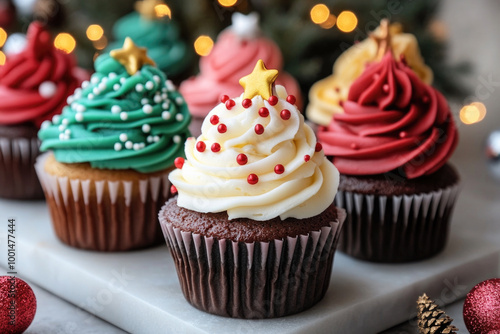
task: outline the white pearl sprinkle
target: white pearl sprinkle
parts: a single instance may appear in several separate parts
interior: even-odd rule
[[[75,120],[78,122],[82,122],[84,118],[83,114],[82,113],[79,113],[75,114]]]
[[[128,137],[126,133],[121,133],[119,136],[120,141],[122,142],[126,142],[128,139]]]
[[[154,81],[158,83],[160,83],[161,79],[158,75],[154,75],[153,78]]]
[[[111,71],[108,75],[109,78],[112,79],[116,77],[117,76],[116,73],[112,72]]]
[[[142,92],[144,88],[145,87],[141,84],[137,84],[135,87],[136,91],[138,92]]]
[[[121,86],[117,83],[113,85],[113,89],[114,91],[118,91],[119,90]]]
[[[111,108],[111,112],[114,114],[120,113],[122,111],[121,107],[117,105],[113,105]]]
[[[149,124],[146,124],[142,125],[142,131],[145,133],[149,133],[151,129],[151,126]]]
[[[155,95],[154,98],[154,102],[159,104],[160,103],[162,102],[162,96],[160,95]]]
[[[69,120],[66,118],[64,118],[61,123],[64,125],[68,125],[69,124]]]
[[[39,94],[44,98],[49,98],[55,95],[57,91],[57,87],[55,83],[51,81],[44,81],[39,85],[38,90]]]
[[[162,114],[162,118],[165,120],[169,120],[171,118],[171,114],[167,111],[163,111]]]
[[[160,137],[156,135],[156,136],[153,137],[154,142],[159,142],[160,141]]]
[[[82,82],[81,87],[84,88],[89,87],[87,86],[91,83],[90,82],[86,80]]]
[[[181,137],[179,135],[175,135],[173,138],[174,143],[178,143],[177,144],[181,142]]]
[[[94,87],[93,89],[93,93],[96,95],[99,95],[101,92],[99,88],[98,87]]]
[[[149,103],[149,99],[148,98],[144,98],[142,99],[141,100],[141,104],[144,105]]]
[[[71,134],[71,130],[69,129],[67,129],[64,131],[65,135],[69,135],[68,136]]]
[[[107,78],[103,78],[103,82],[101,82],[98,86],[98,88],[102,91],[106,90],[107,87],[105,81],[104,83],[104,79],[105,79]]]
[[[108,77],[104,77],[101,79],[101,83],[106,83],[108,81]]]
[[[66,126],[62,124],[60,125],[59,125],[58,129],[60,130],[58,131],[62,131],[61,132],[65,130],[66,128]]]
[[[85,112],[86,108],[84,105],[79,104],[75,106],[77,107],[75,108],[76,112],[80,113]]]
[[[66,100],[67,104],[69,104],[69,105],[73,103],[74,102],[74,98],[73,95],[69,95],[71,96],[68,96]]]
[[[143,106],[142,109],[145,114],[149,114],[152,113],[153,109],[151,105],[147,104]]]
[[[173,91],[175,90],[175,86],[171,80],[167,80],[166,83],[167,88],[169,91]]]
[[[134,143],[133,145],[133,149],[135,150],[139,150],[141,147],[142,146],[138,143]]]
[[[90,100],[93,100],[94,99],[94,95],[92,94],[88,94],[87,98]]]
[[[114,150],[116,151],[120,151],[122,148],[122,144],[118,142],[114,144]]]
[[[160,90],[164,93],[167,93],[168,91],[169,90],[165,87]]]
[[[44,121],[43,121],[41,125],[41,129],[44,129],[48,128],[51,124],[51,122],[47,120],[46,120]]]
[[[59,134],[59,139],[62,140],[66,139],[65,138],[65,135],[62,133]]]
[[[178,96],[175,100],[178,105],[184,104],[183,103],[184,101],[182,97]]]
[[[132,149],[133,147],[133,143],[131,141],[127,141],[125,144],[125,147],[128,149]]]
[[[81,88],[76,88],[74,92],[74,94],[78,94],[77,95],[81,94],[82,90]]]
[[[168,97],[167,93],[162,93],[164,94],[161,94],[162,99],[168,101]]]
[[[128,114],[125,112],[121,112],[120,115],[120,119],[124,121],[128,119]]]
[[[60,117],[59,115],[54,115],[52,118],[52,123],[57,124],[55,123],[59,123]]]
[[[91,83],[96,84],[101,80],[96,76],[95,75],[91,77]]]
[[[126,78],[122,77],[123,78],[120,78],[119,82],[123,84],[126,82]]]
[[[168,102],[165,102],[162,104],[162,108],[166,110],[169,109],[170,105],[171,104],[167,101]]]
[[[154,141],[153,136],[149,136],[148,135],[147,140],[148,143],[152,143]]]
[[[147,81],[145,85],[146,89],[151,90],[154,88],[154,83],[151,81]]]
[[[175,116],[177,121],[180,122],[184,120],[184,116],[181,114],[176,114],[176,116]]]

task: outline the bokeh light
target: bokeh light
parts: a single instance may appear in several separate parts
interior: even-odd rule
[[[326,5],[322,4],[316,4],[310,11],[310,16],[312,21],[316,24],[320,24],[324,23],[328,20],[330,15],[330,11],[328,7]]]
[[[6,56],[1,50],[0,52],[0,65],[4,65],[6,61]]]
[[[338,29],[342,31],[347,33],[353,31],[356,27],[358,23],[358,20],[356,16],[353,12],[349,11],[343,11],[338,15],[337,20],[337,25]]]
[[[86,31],[87,38],[92,41],[96,41],[100,40],[104,33],[103,29],[100,25],[94,24],[93,24],[89,26]]]
[[[2,28],[0,26],[0,47],[4,47],[3,46],[5,43],[7,39],[7,35],[6,31]]]
[[[462,122],[462,123],[467,124],[473,124],[482,121],[486,115],[487,110],[484,104],[480,102],[474,102],[470,104],[463,107],[462,108],[459,115]]]
[[[170,19],[171,17],[171,9],[165,4],[159,4],[154,7],[155,12],[157,17],[163,17],[168,16]]]
[[[76,45],[76,40],[70,34],[66,33],[59,33],[56,37],[54,41],[54,46],[58,49],[63,51],[69,54],[70,53],[75,49]]]
[[[222,6],[226,7],[230,7],[236,4],[238,0],[218,0],[218,3]]]
[[[325,29],[329,29],[335,26],[336,20],[336,19],[335,15],[331,14],[330,14],[327,20],[321,24],[320,25],[321,28]]]
[[[98,50],[102,50],[103,49],[107,46],[108,42],[107,38],[104,36],[103,36],[98,40],[93,42],[94,48]]]
[[[194,44],[195,51],[198,55],[203,56],[207,56],[211,51],[213,47],[214,43],[212,39],[208,36],[204,35],[200,35],[195,41]]]

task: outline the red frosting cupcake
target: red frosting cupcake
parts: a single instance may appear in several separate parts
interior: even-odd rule
[[[336,200],[338,206],[346,208],[348,217],[341,241],[340,250],[356,257],[372,261],[387,262],[403,262],[423,259],[436,254],[445,247],[449,220],[458,190],[459,175],[447,162],[457,145],[458,135],[449,107],[445,99],[437,90],[422,82],[403,61],[396,61],[389,50],[379,62],[369,65],[361,76],[351,86],[347,100],[343,103],[344,113],[335,115],[330,125],[319,129],[318,136],[326,154],[330,156],[342,175]]]
[[[41,23],[35,22],[30,25],[27,35],[28,43],[26,49],[20,53],[12,55],[0,69],[0,185],[0,197],[22,199],[43,198],[43,193],[41,189],[33,167],[36,157],[39,153],[38,146],[37,132],[43,121],[50,119],[55,115],[60,113],[68,97],[88,75],[82,70],[77,68],[73,57],[54,48],[51,36]]]

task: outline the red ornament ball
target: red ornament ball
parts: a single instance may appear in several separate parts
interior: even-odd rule
[[[268,117],[269,113],[269,110],[267,108],[263,107],[259,109],[259,114],[260,116],[266,118],[264,117]]]
[[[285,169],[283,165],[281,164],[277,164],[274,169],[274,170],[276,174],[280,174],[284,173]]]
[[[219,124],[217,129],[219,133],[225,133],[227,130],[227,126],[224,124]]]
[[[259,124],[256,124],[254,128],[256,134],[259,135],[260,135],[264,133],[264,129],[263,125]]]
[[[463,312],[464,321],[467,328],[471,334],[491,333],[500,333],[500,278],[495,278],[484,281],[476,285],[467,295],[464,303]]]
[[[7,333],[11,334],[23,333],[31,324],[35,316],[37,305],[35,294],[29,285],[19,278],[12,276],[0,276],[0,333]]]
[[[243,99],[242,104],[242,105],[244,108],[248,108],[252,106],[252,101],[249,99]]]
[[[287,109],[283,109],[280,114],[280,115],[283,120],[287,120],[290,119],[291,115],[290,111]]]
[[[224,103],[228,100],[229,100],[229,96],[227,95],[221,95],[220,100],[223,104]]]
[[[248,161],[248,159],[246,155],[244,154],[239,154],[236,159],[237,163],[240,165],[245,165]]]
[[[227,109],[230,110],[235,106],[235,101],[231,99],[230,99],[226,101],[225,104]]]
[[[247,182],[252,185],[254,185],[258,183],[259,179],[257,175],[255,174],[249,174],[247,178]]]
[[[275,96],[273,95],[269,97],[268,102],[271,106],[273,106],[277,104],[278,102],[278,98]]]
[[[171,185],[170,190],[171,194],[175,195],[177,192],[177,188],[173,185]]]
[[[221,147],[219,143],[213,143],[211,146],[211,151],[215,153],[219,152],[221,148]]]
[[[287,101],[288,102],[293,105],[293,103],[294,105],[296,101],[296,97],[293,95],[288,95],[286,99]]]
[[[202,141],[198,141],[196,144],[196,147],[197,151],[202,152],[204,152],[206,148],[206,144]]]
[[[185,161],[184,158],[180,157],[176,157],[178,158],[175,158],[174,163],[175,167],[181,169],[182,169],[183,165]]]
[[[210,119],[210,123],[213,125],[217,125],[219,121],[219,117],[216,115],[212,115]]]

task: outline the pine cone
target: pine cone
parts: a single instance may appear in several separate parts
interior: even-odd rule
[[[451,324],[453,320],[442,311],[426,294],[424,294],[418,298],[417,303],[418,315],[417,313],[419,330],[421,334],[456,334],[457,328]]]

